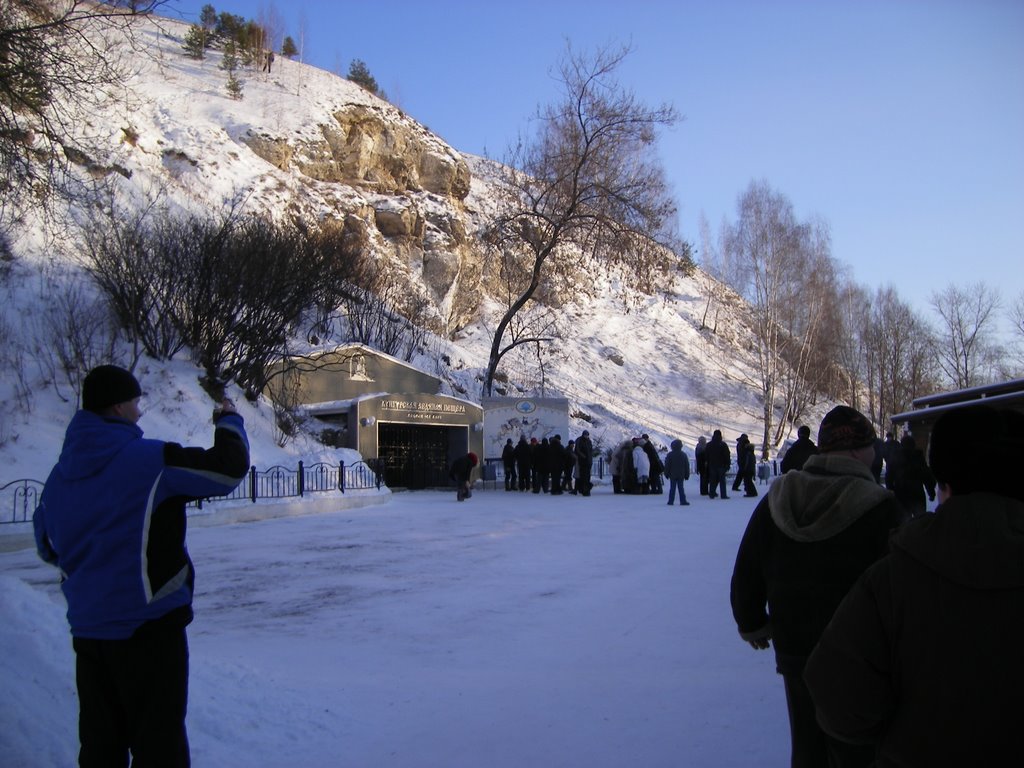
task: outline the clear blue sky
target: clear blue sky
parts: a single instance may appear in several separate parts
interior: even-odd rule
[[[392,101],[459,150],[499,158],[538,107],[559,94],[551,73],[569,39],[577,50],[627,42],[633,50],[618,76],[649,104],[672,103],[685,119],[661,137],[660,150],[679,202],[681,233],[699,247],[698,218],[703,211],[715,232],[723,217],[735,219],[737,198],[753,179],[763,179],[791,200],[799,217],[821,216],[831,224],[834,257],[851,268],[855,281],[872,289],[891,284],[926,317],[928,296],[952,283],[985,282],[1000,289],[1007,303],[1024,293],[1024,5],[1022,0],[620,0],[396,0],[386,3],[322,0],[221,0],[214,9],[257,19],[275,13],[296,42],[303,39],[304,61],[344,75],[352,58],[361,58]],[[195,21],[204,2],[172,0],[168,14]]]

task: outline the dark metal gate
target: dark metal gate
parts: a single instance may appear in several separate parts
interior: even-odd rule
[[[421,489],[431,487],[443,487],[450,484],[448,474],[449,428],[438,426],[378,423],[378,456],[386,462],[385,481],[389,488]]]

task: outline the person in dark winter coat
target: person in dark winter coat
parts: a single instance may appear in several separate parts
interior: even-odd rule
[[[589,497],[592,488],[591,477],[593,462],[593,446],[588,430],[583,430],[582,435],[577,439],[575,447],[579,479],[577,485],[580,495]]]
[[[662,478],[664,471],[664,465],[656,449],[653,445],[648,435],[644,434],[641,438],[641,446],[647,456],[649,463],[649,489],[650,493],[659,494],[663,491],[663,485]]]
[[[792,768],[869,765],[872,754],[862,747],[852,747],[826,735],[816,723],[814,709],[801,675],[807,658],[841,600],[862,572],[886,553],[889,534],[899,521],[900,507],[893,494],[875,483],[870,471],[875,433],[869,421],[854,409],[838,405],[823,418],[818,435],[819,454],[809,458],[801,470],[778,476],[754,511],[740,543],[731,583],[731,606],[741,637],[759,650],[774,644],[776,667],[783,678],[791,730]]]
[[[699,494],[707,497],[709,484],[706,451],[707,441],[703,435],[699,437],[695,447],[694,458],[696,471],[699,477]]]
[[[672,441],[670,450],[666,457],[664,464],[665,477],[669,480],[669,486],[668,505],[673,505],[678,490],[680,505],[689,505],[685,495],[683,482],[690,477],[690,461],[682,449],[682,441],[677,439]]]
[[[472,496],[471,488],[472,484],[472,472],[478,463],[478,458],[475,453],[470,452],[454,460],[449,473],[449,477],[456,483],[457,489],[457,501],[464,501]]]
[[[535,438],[531,442],[532,486],[532,493],[548,492],[550,468],[548,464],[549,451],[547,438],[543,438],[538,443]]]
[[[734,478],[732,490],[737,493],[744,478],[744,473],[746,453],[746,448],[750,443],[748,435],[744,433],[737,438],[736,447],[737,471]]]
[[[892,451],[890,468],[887,472],[887,484],[895,493],[905,510],[905,519],[922,515],[928,510],[925,498],[926,491],[928,499],[934,501],[936,490],[935,480],[925,461],[923,453],[917,446],[912,435],[907,434],[901,439],[897,448]]]
[[[563,471],[565,455],[565,450],[561,443],[560,435],[555,434],[548,444],[548,464],[550,479],[550,493],[553,495],[561,495],[563,492]]]
[[[502,459],[505,478],[505,491],[513,491],[517,486],[517,477],[515,451],[511,438],[508,438],[502,452]]]
[[[743,450],[743,453],[737,457],[738,467],[737,473],[743,483],[744,493],[744,497],[755,497],[759,495],[757,491],[755,480],[754,481],[757,466],[756,453],[753,444],[748,441]]]
[[[938,485],[939,504],[934,513],[908,523],[892,538],[891,553],[864,573],[841,604],[807,662],[804,676],[823,729],[841,740],[872,746],[879,768],[903,766],[953,767],[1018,765],[1022,754],[1019,732],[1024,671],[1020,642],[1024,634],[1024,493],[1020,484],[1018,464],[1024,448],[1024,414],[978,405],[946,412],[936,422],[930,439],[929,461]],[[985,436],[985,451],[973,450],[979,434]]]
[[[214,443],[210,449],[184,448],[178,444],[145,438],[139,426],[141,389],[133,374],[122,368],[106,364],[92,369],[83,381],[82,406],[68,426],[60,458],[46,482],[32,520],[39,557],[60,569],[75,654],[79,709],[80,765],[87,766],[144,765],[188,766],[190,759],[185,721],[188,695],[188,646],[186,628],[192,619],[194,568],[186,547],[186,502],[231,492],[246,475],[249,468],[248,442],[243,420],[226,398],[214,412]]]
[[[705,453],[707,463],[709,483],[709,498],[714,499],[719,491],[722,499],[727,499],[726,488],[727,481],[726,476],[731,464],[731,454],[722,437],[721,431],[716,429],[713,433],[711,440],[708,444]]]
[[[562,489],[574,495],[577,495],[577,488],[574,482],[574,476],[577,471],[577,462],[575,441],[571,440],[566,445],[563,456],[562,471]]]
[[[780,469],[783,474],[792,470],[801,470],[808,457],[818,454],[818,448],[810,438],[810,428],[802,424],[798,429],[798,440],[790,446],[782,460]]]
[[[530,445],[526,440],[525,436],[521,436],[519,441],[516,446],[514,454],[518,473],[518,486],[520,491],[525,491],[529,489],[531,480],[532,464],[532,450]]]

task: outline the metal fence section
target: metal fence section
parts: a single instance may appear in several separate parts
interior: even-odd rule
[[[337,465],[321,462],[306,466],[300,461],[296,470],[276,465],[260,472],[255,466],[250,468],[248,476],[228,495],[198,501],[193,504],[201,509],[205,501],[228,499],[248,499],[255,503],[258,499],[302,497],[309,493],[338,490],[343,493],[350,490],[380,489],[384,483],[384,472],[379,470],[375,459],[373,467],[362,460],[346,467],[343,462]]]
[[[44,484],[40,481],[32,479],[19,479],[0,486],[0,524],[11,523],[29,522],[36,507]]]
[[[230,494],[191,502],[188,506],[202,508],[205,502],[228,499],[239,500],[247,499],[255,503],[260,499],[300,497],[316,492],[379,489],[384,485],[383,466],[376,460],[371,460],[372,464],[360,461],[350,465],[319,462],[307,466],[300,461],[296,470],[278,465],[261,471],[254,466],[250,468],[247,476]],[[34,479],[19,479],[0,486],[0,524],[30,522],[44,484]]]

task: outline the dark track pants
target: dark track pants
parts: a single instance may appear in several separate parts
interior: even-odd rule
[[[129,765],[130,752],[132,768],[188,768],[190,759],[185,723],[188,681],[188,647],[185,627],[151,624],[143,627],[132,638],[125,640],[74,639],[77,684],[80,702],[79,732],[80,742],[79,764],[84,768],[123,768]]]
[[[807,688],[801,676],[793,674],[783,674],[790,723],[792,750],[790,768],[869,768],[875,764],[875,747],[848,744],[828,736],[817,723],[814,705]]]

